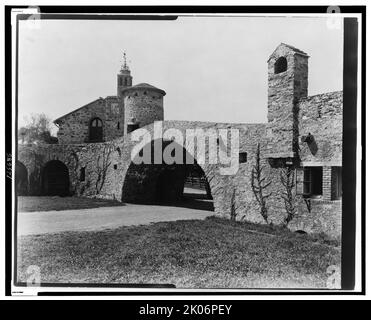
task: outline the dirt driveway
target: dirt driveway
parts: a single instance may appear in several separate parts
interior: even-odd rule
[[[57,211],[29,212],[18,212],[18,229],[17,227],[18,236],[36,234],[53,233],[67,231],[92,231],[110,228],[111,229],[122,226],[147,224],[155,222],[180,220],[203,219],[214,214],[214,211],[208,211],[191,208],[166,206],[126,204],[125,206],[113,207],[103,207],[99,208]]]

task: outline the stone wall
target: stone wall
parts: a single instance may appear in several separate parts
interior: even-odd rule
[[[53,159],[58,159],[67,165],[70,173],[71,193],[79,195],[109,198],[121,200],[127,171],[131,163],[131,151],[136,142],[132,142],[129,135],[105,143],[35,146],[31,147],[21,146],[19,152],[19,160],[26,165],[29,174],[40,173],[47,162]],[[237,174],[229,176],[222,175],[219,170],[222,165],[203,163],[198,164],[204,171],[210,185],[211,193],[213,197],[216,214],[228,217],[230,208],[232,191],[235,190],[236,211],[241,217],[249,211],[248,215],[254,220],[254,210],[253,195],[250,188],[250,167],[254,157],[254,151],[259,140],[265,133],[265,125],[258,124],[246,125],[237,125],[179,121],[167,121],[161,123],[164,131],[170,128],[176,128],[182,130],[198,128],[209,129],[223,129],[237,128],[240,133],[240,152],[247,152],[247,162],[240,164]],[[79,176],[81,168],[85,168],[86,181],[80,181]],[[102,175],[102,169],[106,169],[104,182],[100,188],[102,180],[97,184],[98,177]],[[153,124],[145,127],[153,134]],[[206,147],[206,158],[208,158],[208,141]],[[195,156],[197,162],[197,147]],[[34,154],[38,155],[37,162]],[[153,193],[155,188],[150,188]],[[150,179],[153,183],[156,179]],[[259,221],[259,215],[255,216]]]
[[[234,189],[234,203],[237,215],[237,219],[244,219],[252,221],[261,222],[262,218],[256,210],[256,202],[250,186],[251,176],[251,167],[255,158],[255,150],[259,142],[264,153],[265,141],[261,138],[265,136],[266,128],[266,124],[235,124],[202,122],[174,121],[164,121],[164,128],[180,128],[183,130],[195,128],[202,128],[206,133],[208,129],[235,129],[239,130],[239,153],[246,153],[246,163],[239,163],[239,167],[237,173],[232,175],[221,175],[220,168],[225,166],[221,164],[214,164],[200,165],[204,171],[209,182],[214,202],[215,213],[226,218],[230,217],[231,204],[233,191]],[[230,144],[224,145],[224,141],[220,138],[218,148],[227,148],[229,153],[230,148]],[[207,151],[206,157],[209,156]],[[208,150],[208,143],[206,150]]]
[[[307,97],[299,101],[299,130],[300,158],[302,162],[319,163],[331,163],[341,165],[342,160],[343,120],[343,95],[342,91],[338,91]],[[308,135],[309,133],[313,136],[314,140],[311,144],[302,141],[301,137]]]
[[[103,123],[103,141],[108,141],[124,135],[124,110],[117,97],[112,96],[104,99],[100,98],[64,116],[56,120],[59,128],[57,135],[60,144],[76,144],[89,142],[89,127],[91,120],[97,117],[101,119]]]
[[[329,236],[334,238],[341,239],[342,210],[341,200],[332,201],[318,200],[306,200],[302,198],[298,198],[298,213],[289,225],[289,228],[294,231],[301,230],[310,233],[324,233]]]
[[[107,198],[122,201],[132,201],[132,194],[143,197],[143,202],[150,201],[156,192],[158,176],[169,166],[148,166],[143,170],[132,166],[131,152],[137,142],[131,140],[132,133],[105,143],[32,146],[20,146],[18,159],[27,167],[29,177],[42,175],[42,171],[47,162],[56,158],[68,166],[71,184],[70,189],[72,195]],[[255,161],[256,149],[259,142],[261,150],[261,162],[264,167],[263,174],[271,183],[266,192],[272,194],[267,200],[269,222],[282,225],[287,214],[282,197],[283,186],[280,181],[280,172],[284,166],[275,166],[270,163],[269,152],[266,135],[267,124],[236,124],[181,121],[162,121],[145,127],[155,139],[155,125],[161,125],[163,132],[174,127],[184,133],[188,129],[203,129],[206,136],[208,129],[239,129],[239,153],[245,153],[245,161],[239,164],[238,173],[231,175],[222,175],[220,169],[224,165],[218,164],[203,163],[197,156],[197,144],[195,150],[195,159],[203,170],[209,183],[214,204],[215,214],[229,218],[233,200],[238,220],[243,220],[260,223],[265,223],[259,212],[259,207],[251,188],[251,171]],[[307,232],[324,232],[334,236],[340,234],[341,220],[341,201],[312,201],[310,211],[307,204],[301,195],[296,195],[294,200],[297,211],[296,215],[289,225],[292,230],[303,230]],[[217,148],[225,148],[228,152],[231,145],[220,139]],[[41,182],[40,177],[33,185],[34,194],[41,194],[38,186]],[[85,180],[81,182],[80,173],[83,167],[85,171]],[[306,108],[311,98],[303,102],[301,112]],[[325,141],[319,135],[320,131],[312,130],[316,135],[319,141]],[[209,155],[208,151],[209,143],[206,139],[206,160]],[[331,180],[331,176],[327,172],[326,177]],[[307,121],[305,129],[310,127]],[[302,129],[305,124],[299,124]],[[184,144],[185,149],[190,147]],[[324,153],[320,150],[318,154]]]
[[[58,160],[67,166],[69,172],[70,188],[70,194],[76,194],[76,188],[78,184],[79,162],[79,156],[83,150],[91,149],[92,154],[94,146],[93,144],[84,145],[86,144],[76,145],[57,145],[22,145],[18,147],[18,161],[22,163],[27,169],[29,186],[28,189],[30,195],[42,195],[42,182],[43,170],[49,161]]]

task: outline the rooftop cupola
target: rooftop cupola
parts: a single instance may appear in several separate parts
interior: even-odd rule
[[[120,72],[117,76],[117,96],[121,98],[121,93],[123,89],[127,88],[132,86],[132,79],[131,72],[127,63],[126,51],[123,54],[123,63],[121,66]]]

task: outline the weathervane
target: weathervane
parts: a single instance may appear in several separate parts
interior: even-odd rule
[[[121,70],[124,71],[128,71],[129,69],[127,65],[127,62],[126,53],[124,50],[123,55],[124,64],[122,66]]]

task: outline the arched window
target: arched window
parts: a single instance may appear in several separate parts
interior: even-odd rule
[[[119,77],[119,86],[122,86],[122,79],[123,78]]]
[[[287,61],[285,57],[281,57],[275,62],[274,69],[274,73],[276,74],[281,73],[287,70]]]
[[[99,142],[103,141],[103,123],[101,119],[99,118],[95,118],[91,120],[89,130],[89,138],[90,142]]]

